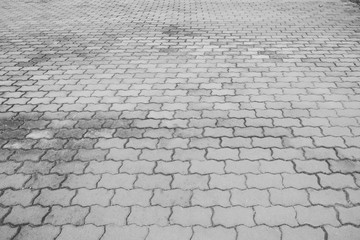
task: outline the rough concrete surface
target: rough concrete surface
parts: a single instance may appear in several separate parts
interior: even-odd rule
[[[57,240],[340,240],[360,240],[360,7],[353,2],[336,0],[45,0],[0,0],[0,239]]]

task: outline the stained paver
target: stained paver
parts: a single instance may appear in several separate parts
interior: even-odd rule
[[[0,8],[0,239],[69,239],[186,240],[218,239],[235,240],[297,240],[301,239],[328,240],[358,240],[360,235],[360,88],[359,6],[347,0],[205,0],[1,0]]]

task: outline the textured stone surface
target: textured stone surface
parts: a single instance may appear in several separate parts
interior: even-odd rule
[[[1,0],[0,8],[0,239],[62,239],[111,240],[120,238],[130,240],[219,240],[338,240],[358,240],[360,220],[360,89],[359,7],[347,0],[122,0],[17,0]]]

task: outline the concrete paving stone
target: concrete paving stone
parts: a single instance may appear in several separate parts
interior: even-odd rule
[[[60,176],[56,174],[51,174],[45,175],[37,174],[39,175],[34,175],[25,185],[26,188],[31,188],[35,189],[48,188],[54,189],[59,188],[60,184],[64,181],[65,177],[60,175]]]
[[[126,148],[142,149],[143,148],[152,149],[156,148],[157,143],[158,145],[158,140],[156,139],[145,138],[139,139],[133,138],[129,138],[127,143],[126,144]],[[160,141],[159,145],[161,143],[161,139]]]
[[[231,192],[231,196],[230,200],[231,204],[237,206],[237,205],[247,207],[255,206],[259,205],[264,206],[269,206],[270,204],[270,199],[269,192],[265,190],[253,189],[240,190],[236,189],[232,189]]]
[[[144,129],[130,128],[120,128],[118,129],[117,129],[114,135],[114,137],[117,137],[122,139],[126,139],[132,137],[137,138],[141,138],[145,131]]]
[[[234,129],[234,136],[245,137],[262,137],[263,135],[263,129],[259,127],[246,127],[242,128],[236,127]]]
[[[42,158],[45,158],[44,154],[45,152],[44,150],[40,150],[36,149],[25,150],[21,149],[22,150],[15,150],[15,152],[10,156],[9,160],[20,162],[27,161],[39,161],[41,157]]]
[[[147,175],[143,174],[139,174],[134,184],[135,189],[136,188],[151,189],[157,188],[164,189],[170,189],[170,185],[172,181],[172,177],[170,176],[159,174]],[[134,177],[135,180],[135,176],[130,176],[133,177]],[[176,178],[174,181],[175,182]]]
[[[319,182],[318,184],[318,179],[316,175],[298,174],[289,174],[286,173],[282,174],[283,179],[283,183],[285,187],[290,187],[298,189],[312,188],[319,189],[320,187]]]
[[[129,190],[123,189],[117,189],[116,188],[114,197],[111,200],[112,205],[129,206],[136,205],[145,206],[149,206],[150,204],[150,200],[153,195],[151,191],[150,190],[136,189]]]
[[[73,174],[69,174],[66,179],[62,184],[62,187],[66,187],[72,189],[85,188],[92,189],[96,188],[96,186],[99,182],[100,181],[100,177],[99,175],[87,174],[83,174],[77,175]],[[107,174],[106,176],[104,173],[103,178],[107,179],[106,178]]]
[[[257,161],[251,161],[247,160],[237,161],[228,160],[226,161],[225,162],[225,169],[226,173],[233,173],[238,174],[249,173],[253,173],[255,174],[260,173],[260,163]]]
[[[346,148],[344,149],[340,148],[336,148],[336,149],[338,153],[339,158],[341,159],[358,160],[358,155],[359,157],[360,152],[359,148],[351,147],[350,148]]]
[[[122,164],[122,162],[110,161],[103,161],[99,162],[95,161],[91,161],[87,166],[84,171],[85,173],[100,174],[107,173],[114,174],[119,173],[119,170]]]
[[[142,227],[134,225],[125,226],[107,225],[105,228],[105,232],[101,239],[104,240],[112,240],[117,238],[120,236],[125,239],[128,240],[144,240],[148,234],[148,228],[146,227]]]
[[[128,207],[112,206],[105,207],[99,206],[92,206],[91,205],[89,214],[86,216],[85,223],[88,224],[93,224],[97,226],[112,224],[119,225],[121,226],[126,224],[126,219],[130,212],[130,208]]]
[[[153,150],[149,149],[143,149],[139,157],[139,159],[143,160],[152,161],[156,161],[161,160],[166,161],[170,161],[174,150],[160,149]],[[181,150],[180,148],[179,150]]]
[[[305,158],[308,159],[326,160],[331,159],[338,159],[338,158],[334,149],[330,148],[326,148],[319,147],[315,148],[304,148],[305,154]]]
[[[306,207],[300,206],[295,206],[297,222],[301,225],[306,223],[314,227],[315,227],[327,225],[335,226],[339,226],[340,224],[336,216],[336,212],[334,208],[332,207],[325,207],[317,205],[313,206]]]
[[[269,137],[283,137],[285,136],[290,137],[292,135],[291,130],[290,128],[281,127],[277,127],[273,128],[264,127],[264,136]]]
[[[20,205],[24,207],[32,205],[32,202],[34,198],[38,195],[38,191],[37,190],[25,189],[16,190],[6,189],[0,197],[0,204],[4,205],[5,206],[9,206]]]
[[[358,216],[359,216],[360,207],[358,206],[354,207],[347,208],[343,207],[336,207],[336,208],[339,213],[339,218],[342,224],[347,224],[347,223],[355,225],[359,225],[360,220]]]
[[[350,160],[342,159],[344,160],[336,161],[328,161],[331,169],[333,173],[334,172],[348,173],[359,172],[360,170],[360,162],[358,161]]]
[[[105,149],[116,148],[123,148],[125,143],[127,142],[127,140],[118,138],[112,138],[108,139],[104,138],[105,139],[101,138],[95,145],[94,147],[97,148]]]
[[[189,169],[190,174],[191,173],[206,174],[215,173],[220,174],[224,174],[224,166],[225,166],[224,162],[220,161],[210,160],[206,160],[208,161],[191,161],[191,165]]]
[[[346,146],[353,147],[358,147],[360,146],[359,141],[360,141],[360,137],[344,137],[345,142]]]
[[[192,239],[197,240],[210,240],[221,239],[219,238],[226,240],[235,240],[236,238],[236,233],[235,229],[231,228],[226,228],[219,226],[218,227],[206,228],[199,226],[197,226],[193,228],[194,233]]]
[[[295,127],[291,128],[293,130],[293,134],[296,136],[303,137],[322,136],[321,129],[316,127]]]
[[[265,173],[263,174],[257,174],[259,175],[251,174],[247,174],[246,177],[246,185],[250,188],[264,189],[271,188],[275,188],[282,189],[283,187],[283,182],[282,178],[280,174],[275,174]]]
[[[182,119],[174,119],[172,120],[161,120],[160,125],[160,127],[169,128],[187,128],[188,122],[188,120]]]
[[[360,192],[359,190],[347,189],[345,190],[349,197],[350,203],[351,201],[354,205],[355,204],[360,202]]]
[[[7,225],[2,225],[4,226],[0,226],[0,235],[1,239],[8,240],[14,239],[13,238],[17,233],[17,228],[11,227]]]
[[[224,147],[236,148],[240,147],[249,148],[251,147],[251,144],[252,140],[249,138],[236,137],[234,138],[223,137],[222,139],[221,137],[221,146]],[[253,139],[253,143],[254,145],[254,137]]]
[[[110,149],[110,150],[107,156],[106,157],[107,160],[136,160],[138,159],[140,154],[141,154],[141,150],[133,149]],[[100,160],[102,159],[97,159]]]
[[[309,0],[305,1],[261,0],[191,0],[57,1],[18,1],[2,0],[0,4],[0,57],[0,239],[125,239],[130,240],[163,239],[179,239],[296,240],[305,238],[315,240],[358,239],[360,170],[359,159],[360,113],[359,109],[359,66],[357,6],[352,0]]]
[[[89,208],[87,207],[75,206],[64,207],[54,205],[51,209],[49,214],[48,214],[44,220],[44,223],[53,225],[58,226],[69,224],[74,225],[83,225],[85,221],[84,221],[89,212]]]
[[[230,206],[230,191],[223,191],[216,189],[212,189],[210,190],[204,190],[206,191],[198,190],[194,190],[192,194],[191,200],[191,204],[194,206],[210,207],[213,206],[224,206],[222,207]]]
[[[230,118],[228,119],[218,119],[217,122],[217,126],[222,127],[230,128],[233,127],[245,127],[244,123],[245,123],[244,119]]]
[[[122,165],[120,168],[120,173],[136,174],[139,173],[151,174],[154,170],[155,166],[155,163],[154,162],[142,161],[123,161]]]
[[[252,146],[256,147],[265,148],[272,148],[270,147],[282,148],[282,139],[280,138],[269,137],[259,138],[254,137],[253,139],[252,137]]]
[[[103,188],[93,189],[79,188],[81,189],[78,189],[77,193],[71,202],[72,205],[89,206],[96,204],[103,206],[108,206],[110,202],[110,200],[113,196],[114,194],[113,190],[108,190]]]
[[[70,138],[70,137],[79,139],[80,138],[84,135],[86,131],[85,129],[73,128],[71,129],[60,129],[56,132],[55,137],[60,138]]]
[[[356,181],[357,186],[360,186],[360,174],[356,173],[353,174],[353,175],[355,179],[355,183]]]
[[[7,215],[10,211],[10,208],[6,207],[2,207],[1,209],[0,207],[0,214],[1,218],[2,218]]]
[[[92,149],[97,141],[96,139],[82,138],[80,139],[70,139],[65,146],[65,148],[74,149]],[[72,137],[79,138],[81,137],[76,136],[72,136]]]
[[[281,238],[281,233],[279,228],[270,227],[261,225],[263,226],[248,227],[246,226],[239,226],[236,228],[237,234],[237,240],[245,239],[252,240],[280,240]]]
[[[0,162],[0,174],[6,174],[8,175],[13,174],[17,171],[16,170],[20,168],[22,164],[21,163],[11,162]]]
[[[168,162],[158,161],[157,164],[156,168],[154,170],[155,173],[170,174],[178,173],[181,174],[187,174],[190,166],[190,163],[188,162],[178,161],[174,161]]]
[[[90,161],[94,160],[99,161],[105,160],[105,156],[108,154],[108,150],[94,149],[80,149],[76,155],[74,157],[75,160],[86,161]]]
[[[213,188],[218,189],[225,190],[235,188],[241,189],[245,189],[246,187],[245,182],[246,180],[244,175],[228,174],[219,175],[217,174],[211,174],[210,177],[209,186],[212,190]]]
[[[313,140],[311,138],[307,137],[296,137],[294,138],[285,138],[283,139],[285,148],[286,147],[297,148],[308,147],[312,147],[313,145]]]
[[[101,237],[104,233],[104,227],[99,227],[92,225],[72,226],[74,225],[66,225],[62,227],[61,233],[57,236],[56,240],[70,240],[74,239],[85,240],[97,240],[101,238]]]
[[[198,128],[211,127],[215,127],[218,120],[214,119],[190,119],[189,122],[188,126],[191,127]]]
[[[0,145],[4,145],[3,148],[8,149],[30,149],[34,147],[34,145],[38,142],[35,140],[27,139],[21,140],[17,140],[11,140],[4,144],[5,142]]]
[[[254,209],[255,215],[254,219],[257,224],[259,225],[264,224],[268,226],[278,226],[283,225],[296,226],[299,224],[298,223],[295,218],[296,218],[296,213],[294,209],[295,208],[290,207],[276,206],[267,207],[259,206],[255,206]]]
[[[252,148],[240,148],[240,155],[239,155],[241,160],[261,160],[259,159],[267,160],[271,160],[272,158],[270,149],[267,149],[254,147]]]
[[[223,128],[219,127],[215,128],[211,128],[205,127],[204,130],[204,136],[219,137],[232,137],[233,135],[233,129],[231,128]]]
[[[310,204],[309,200],[308,199],[308,194],[305,190],[301,190],[293,188],[286,188],[281,190],[277,189],[269,189],[270,196],[270,200],[273,205],[290,206],[300,205],[303,206],[309,206]]]
[[[224,226],[228,228],[230,227],[234,227],[240,225],[253,226],[255,225],[254,218],[254,213],[253,209],[244,207],[238,207],[230,207],[226,208],[222,207],[214,207],[214,214],[212,219],[215,226],[216,225],[220,225]]]
[[[224,148],[218,149],[208,148],[208,151],[206,156],[208,159],[221,160],[228,160],[226,159],[238,160],[239,158],[239,150],[230,148]]]
[[[185,149],[189,147],[188,146],[189,140],[187,139],[177,138],[167,139],[161,138],[158,143],[157,147],[161,149],[161,148],[170,149],[181,148]]]
[[[325,226],[325,231],[327,232],[329,240],[337,240],[344,239],[355,240],[358,238],[360,231],[360,230],[358,227],[352,226],[347,225],[347,226],[336,227],[330,226]]]
[[[220,148],[220,144],[221,140],[219,138],[209,137],[206,137],[202,138],[190,138],[189,148],[198,148],[202,149],[211,148]]]
[[[208,184],[209,180],[209,176],[196,174],[186,175],[175,174],[173,177],[174,177],[173,181],[171,183],[171,187],[174,188],[182,189],[186,190],[199,189],[207,189],[209,188]]]
[[[294,167],[292,163],[293,162],[279,160],[267,161],[260,160],[260,171],[263,173],[275,173],[273,174],[280,173],[295,173]]]
[[[54,132],[50,130],[46,130],[48,129],[44,130],[34,130],[29,133],[26,137],[26,138],[37,139],[49,139],[53,137],[54,136]]]
[[[321,186],[326,187],[328,187],[336,189],[340,189],[348,187],[352,187],[356,188],[356,183],[355,185],[354,178],[350,175],[348,175],[335,173],[330,175],[322,174],[318,174],[318,178],[319,176]]]
[[[49,208],[46,207],[36,206],[23,207],[18,205],[13,207],[10,213],[5,217],[4,222],[5,223],[10,223],[14,225],[27,224],[29,224],[38,225],[42,223],[42,218],[48,213],[49,209]]]
[[[155,188],[153,197],[151,199],[151,204],[154,205],[159,205],[163,207],[180,206],[185,207],[190,206],[190,199],[192,194],[190,191],[186,191],[178,189],[166,190],[156,189]]]
[[[47,225],[43,225],[45,226],[39,226],[35,227],[29,226],[23,226],[20,230],[20,231],[16,236],[14,239],[21,240],[43,239],[55,239],[58,234],[59,234],[61,230],[59,227],[55,226]]]
[[[83,173],[85,168],[87,165],[87,163],[79,161],[75,161],[71,162],[61,162],[57,163],[54,167],[52,167],[50,172],[53,173],[61,174],[61,175],[70,173],[79,174]]]
[[[168,225],[168,220],[171,213],[170,208],[166,208],[158,206],[144,207],[137,206],[133,206],[132,205],[130,214],[127,218],[127,219],[128,224],[135,224],[139,226],[144,226],[153,225],[164,226]]]
[[[144,137],[153,138],[172,138],[174,133],[174,130],[172,129],[160,128],[162,129],[146,129],[146,130],[143,135]],[[175,134],[174,137],[176,137]],[[181,130],[180,128],[179,130]],[[179,135],[178,137],[180,137]]]
[[[187,129],[176,129],[174,135],[174,137],[186,138],[195,137],[202,137],[203,130],[198,128],[189,128]]]
[[[295,228],[287,226],[282,226],[281,228],[282,236],[284,240],[300,240],[306,238],[306,239],[319,240],[323,240],[325,237],[325,233],[323,229],[319,228],[314,228],[307,226],[295,227]]]
[[[184,208],[182,207],[176,206],[172,208],[172,213],[170,217],[170,223],[173,224],[178,224],[182,226],[189,226],[198,225],[206,227],[208,227],[212,225],[211,221],[212,213],[211,209],[209,208],[205,208],[197,206]]]
[[[305,161],[299,160],[295,160],[294,162],[295,166],[295,170],[300,173],[306,173],[310,174],[315,173],[330,173],[330,171],[328,163],[325,161],[309,160]]]
[[[0,189],[3,189],[11,187],[12,188],[16,189],[20,189],[30,178],[30,176],[28,175],[18,174],[10,175],[0,174]]]
[[[348,203],[346,199],[346,195],[344,191],[334,190],[330,189],[318,190],[310,189],[308,190],[309,194],[309,199],[312,204],[317,204],[325,206],[332,206],[337,204],[344,205],[348,205]]]

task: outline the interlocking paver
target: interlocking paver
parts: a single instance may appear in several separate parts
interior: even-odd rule
[[[9,215],[5,216],[4,223],[10,223],[15,225],[26,224],[30,224],[37,225],[41,224],[42,220],[43,217],[47,214],[48,210],[48,208],[42,207],[37,205],[35,206],[23,207],[18,205],[13,207]]]
[[[252,240],[277,240],[281,239],[281,234],[280,229],[266,226],[260,226],[250,227],[244,226],[240,226],[236,228],[238,234],[237,235],[237,240],[245,239]]]
[[[164,226],[168,225],[168,220],[171,213],[170,208],[166,208],[158,206],[144,207],[136,206],[132,206],[131,209],[130,214],[127,219],[128,224],[135,224],[139,226],[143,226],[154,225]]]
[[[17,232],[17,228],[14,228],[7,225],[3,225],[5,226],[0,226],[0,235],[1,239],[7,240],[11,240],[16,234]]]
[[[325,229],[328,235],[328,239],[331,240],[349,239],[354,240],[358,238],[360,232],[359,228],[352,226],[346,226],[338,227],[326,226]]]
[[[110,224],[121,225],[125,225],[126,223],[126,219],[130,212],[130,209],[125,207],[115,206],[104,207],[100,206],[91,206],[89,214],[86,216],[85,223],[88,224],[93,224],[98,226]]]
[[[146,227],[142,227],[134,225],[124,226],[108,225],[104,234],[101,239],[108,240],[112,240],[117,238],[122,235],[125,239],[134,240],[144,240],[145,238],[148,234],[148,230]]]
[[[178,224],[182,226],[189,226],[198,225],[206,227],[208,227],[212,225],[211,221],[212,213],[211,209],[197,206],[193,207],[187,207],[183,208],[183,207],[176,206],[172,208],[172,213],[169,220],[171,224]]]
[[[100,239],[104,232],[104,228],[103,227],[99,227],[92,225],[72,226],[74,225],[65,225],[62,229],[60,234],[57,236],[56,240],[66,240],[70,239],[89,240],[95,240]]]
[[[191,238],[192,234],[192,229],[189,227],[173,226],[161,227],[157,226],[153,226],[149,228],[149,233],[147,237],[145,238],[148,240],[188,240]]]
[[[320,228],[313,228],[308,226],[296,227],[295,228],[287,226],[282,226],[281,228],[282,236],[284,240],[300,240],[305,238],[308,239],[318,240],[322,240],[324,239],[325,235],[324,231]]]
[[[3,0],[0,4],[0,162],[0,239],[115,239],[119,237],[130,240],[168,239],[295,240],[306,238],[316,240],[357,239],[359,234],[360,164],[359,57],[359,12],[354,0],[237,0],[126,0],[122,1],[78,0],[21,0],[17,1]]]
[[[43,226],[34,227],[28,226],[23,226],[20,231],[16,236],[14,239],[21,240],[43,239],[55,239],[58,234],[59,234],[61,230],[59,227],[49,225],[45,225]]]
[[[235,229],[231,228],[218,227],[210,228],[206,228],[198,226],[194,227],[194,234],[192,239],[197,240],[210,240],[221,239],[219,238],[226,240],[235,240],[236,238],[236,233]]]
[[[269,206],[270,204],[270,200],[269,192],[265,190],[254,189],[250,189],[242,190],[233,189],[232,191],[231,189],[231,203],[234,205],[238,205],[247,207],[259,205],[264,206]]]
[[[16,191],[9,189],[4,191],[2,195],[0,197],[0,203],[5,206],[12,206],[16,205],[27,206],[31,205],[34,198],[38,195],[38,191],[29,189],[15,190]]]
[[[89,208],[77,206],[68,206],[70,207],[56,206],[57,205],[53,206],[50,212],[46,217],[44,220],[44,224],[45,223],[57,226],[58,225],[64,225],[68,224],[77,225],[83,225],[85,221],[84,220],[86,216],[89,212]]]
[[[305,224],[305,223],[315,227],[320,226],[328,225],[335,226],[339,226],[340,224],[336,216],[336,212],[334,208],[330,207],[325,207],[317,205],[308,207],[299,206],[295,206],[296,213],[297,213],[296,217],[300,225],[301,224]]]

